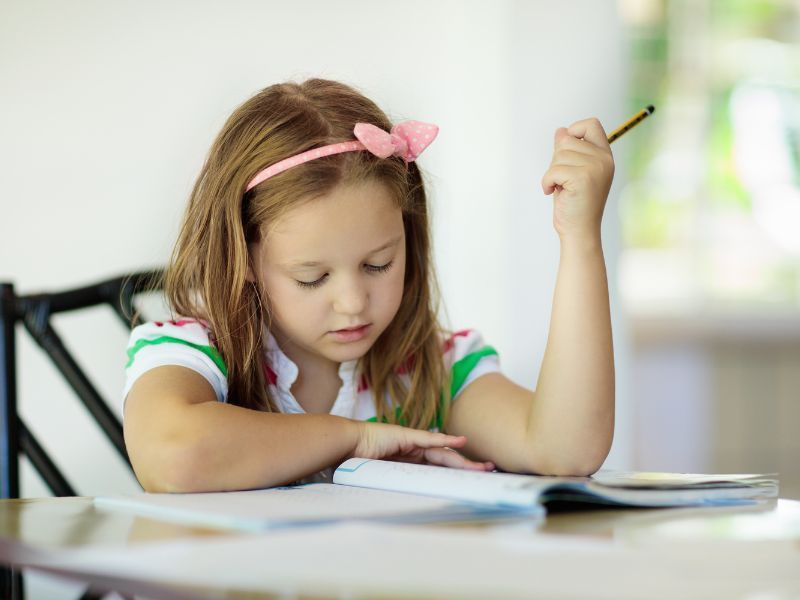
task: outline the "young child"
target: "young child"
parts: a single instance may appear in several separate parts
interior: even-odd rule
[[[554,158],[541,183],[545,194],[555,193],[554,224],[561,241],[561,257],[546,350],[535,392],[516,385],[500,373],[497,354],[474,329],[448,333],[437,323],[437,296],[431,254],[426,192],[415,158],[437,137],[437,126],[412,120],[393,125],[377,106],[354,89],[335,81],[315,79],[269,86],[235,110],[216,139],[194,187],[164,283],[174,321],[144,323],[133,330],[128,351],[124,429],[127,448],[139,481],[149,491],[186,492],[250,489],[326,478],[337,464],[351,456],[421,462],[458,468],[583,476],[598,470],[610,449],[614,420],[614,369],[607,286],[599,225],[615,168],[605,132],[595,118],[556,130]]]

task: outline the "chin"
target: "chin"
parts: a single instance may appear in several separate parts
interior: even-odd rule
[[[361,358],[367,353],[374,343],[374,339],[365,339],[357,342],[346,344],[339,344],[335,343],[330,346],[326,355],[329,359],[338,362],[344,362]]]

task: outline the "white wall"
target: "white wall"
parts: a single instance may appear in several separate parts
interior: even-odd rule
[[[281,80],[319,76],[340,79],[367,92],[395,119],[414,118],[440,124],[440,136],[420,160],[430,183],[438,267],[452,325],[479,328],[499,351],[508,376],[527,386],[534,386],[544,348],[558,257],[557,238],[551,224],[551,203],[538,184],[549,162],[553,129],[587,116],[598,116],[609,129],[624,119],[623,37],[614,2],[589,0],[566,3],[522,1],[298,2],[150,2],[7,0],[0,7],[0,165],[0,279],[13,281],[21,293],[74,285],[165,262],[188,194],[210,142],[232,109],[262,87]],[[58,456],[81,494],[134,491],[137,485],[38,352],[20,333],[20,408],[32,427]],[[91,310],[84,315],[56,320],[83,363],[90,366],[99,387],[120,411],[126,333],[108,312]],[[615,290],[618,231],[615,194],[624,175],[619,167],[604,225],[617,349],[619,418],[614,450],[607,466],[629,465],[627,390],[628,350]],[[47,495],[46,490],[27,467],[23,479],[23,495]]]

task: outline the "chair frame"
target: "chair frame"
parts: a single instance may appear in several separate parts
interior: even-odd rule
[[[161,271],[155,270],[109,279],[93,285],[60,292],[18,296],[11,283],[0,283],[0,498],[19,498],[19,453],[26,455],[56,497],[78,495],[17,413],[16,358],[16,324],[21,322],[30,335],[45,352],[95,420],[120,455],[130,464],[125,447],[121,424],[85,373],[68,351],[49,319],[55,314],[105,304],[109,304],[126,326],[132,328],[135,310],[133,299],[138,292],[154,289],[151,284],[160,279]]]
[[[104,304],[110,305],[126,326],[133,327],[135,318],[134,296],[142,291],[158,291],[163,271],[151,270],[105,280],[95,284],[59,292],[27,295],[17,295],[12,283],[0,283],[0,499],[15,499],[20,497],[20,456],[26,456],[55,496],[77,496],[75,490],[18,414],[16,348],[16,326],[21,323],[36,343],[42,348],[127,464],[132,468],[125,447],[121,423],[65,346],[49,319],[56,314]],[[0,592],[4,597],[23,598],[22,573],[17,568],[0,566]],[[101,597],[88,590],[83,598]]]

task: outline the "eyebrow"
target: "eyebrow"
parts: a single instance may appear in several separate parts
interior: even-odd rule
[[[317,267],[323,264],[319,261],[297,261],[295,262],[284,263],[283,268],[292,269]],[[369,252],[366,256],[369,256],[395,245],[400,241],[402,236],[397,236],[379,247]]]

